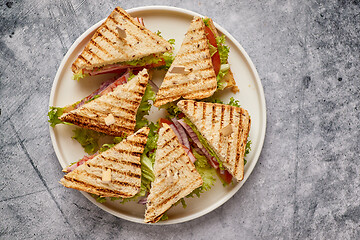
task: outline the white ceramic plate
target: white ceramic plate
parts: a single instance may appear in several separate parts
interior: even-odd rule
[[[246,159],[244,181],[224,187],[218,179],[214,187],[199,197],[186,199],[187,208],[183,208],[180,204],[170,209],[167,213],[169,219],[156,224],[171,224],[184,222],[201,216],[215,209],[224,203],[238,191],[248,178],[255,166],[262,148],[265,134],[266,122],[266,111],[265,100],[262,86],[256,70],[248,55],[238,42],[224,29],[215,22],[215,25],[219,32],[226,35],[227,43],[230,49],[229,61],[240,91],[236,95],[229,91],[223,91],[218,97],[226,102],[232,96],[240,101],[242,107],[248,110],[252,120],[252,124],[249,138],[252,142],[252,150]],[[77,39],[66,54],[57,72],[52,88],[49,106],[64,106],[76,102],[98,88],[101,82],[105,80],[103,76],[92,77],[92,79],[84,79],[78,82],[71,79],[72,74],[71,65],[90,39],[94,32],[104,20],[102,20],[90,28]],[[176,38],[175,52],[177,52],[193,17],[200,14],[183,9],[173,7],[157,6],[143,7],[126,10],[134,17],[143,17],[145,26],[155,32],[159,29],[165,39]],[[84,156],[83,148],[72,138],[74,126],[58,125],[54,128],[50,128],[51,139],[60,164],[64,167]],[[109,200],[102,204],[98,203],[88,193],[82,193],[95,205],[116,216],[134,222],[143,223],[145,207],[134,202],[123,204]],[[149,119],[155,121],[165,113],[152,106]],[[153,80],[159,87],[165,73],[159,72],[153,75]]]

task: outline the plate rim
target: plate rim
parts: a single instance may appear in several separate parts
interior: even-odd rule
[[[150,225],[168,225],[186,222],[200,217],[214,210],[222,205],[235,195],[244,184],[254,169],[260,156],[264,143],[267,124],[266,113],[266,102],[263,87],[259,76],[255,66],[246,51],[236,39],[226,30],[214,21],[214,26],[229,38],[235,45],[238,48],[245,59],[251,70],[251,74],[254,76],[257,85],[257,89],[259,93],[260,105],[263,106],[260,112],[262,117],[263,127],[262,131],[260,133],[259,146],[256,152],[254,153],[253,162],[244,176],[244,179],[234,188],[221,199],[215,203],[200,211],[191,215],[177,219],[158,222]],[[93,31],[97,28],[104,22],[106,18],[104,18],[91,26],[76,39],[64,56],[59,66],[52,85],[49,101],[49,107],[53,105],[56,90],[59,82],[60,76],[69,57],[77,46]],[[145,6],[137,7],[126,10],[129,14],[144,11],[158,11],[158,10],[174,12],[191,16],[198,16],[203,17],[205,16],[193,11],[173,6],[155,5],[150,6]],[[124,214],[116,211],[98,202],[86,192],[80,191],[85,197],[98,207],[107,212],[117,217],[127,220],[131,222],[145,224],[142,219]],[[59,148],[56,143],[56,139],[54,129],[49,125],[50,137],[57,158],[61,166],[65,165],[61,156]]]

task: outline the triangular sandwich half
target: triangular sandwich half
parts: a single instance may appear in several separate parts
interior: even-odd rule
[[[125,84],[117,86],[112,92],[109,92],[89,102],[74,110],[63,114],[59,119],[62,121],[72,123],[81,127],[90,129],[110,135],[115,136],[122,136],[125,134],[133,134],[136,123],[136,115],[147,85],[149,77],[148,70],[144,69],[131,80]]]
[[[176,103],[179,108],[192,123],[214,151],[225,168],[237,181],[241,181],[244,176],[244,158],[245,150],[250,129],[251,121],[247,110],[238,107],[215,103],[199,102],[188,100],[183,100]]]
[[[106,73],[131,67],[150,67],[154,65],[158,66],[165,64],[162,58],[162,53],[173,50],[171,44],[161,37],[146,28],[138,21],[133,18],[123,8],[116,7],[101,26],[98,28],[85,48],[72,65],[72,72],[79,75],[76,79],[82,78],[86,74],[94,75],[102,73]]]
[[[135,133],[113,147],[89,160],[84,163],[71,172],[65,175],[59,182],[66,187],[84,191],[104,197],[116,197],[129,198],[134,196],[140,190],[141,184],[141,166],[140,157],[142,154],[147,141],[147,137],[150,129],[145,127],[139,130]]]
[[[211,58],[208,41],[205,30],[205,25],[203,21],[200,17],[194,17],[182,43],[181,47],[178,52],[158,91],[154,105],[159,107],[169,102],[172,102],[182,97],[186,99],[201,99],[209,97],[217,90],[217,81]],[[183,72],[177,73],[170,71],[173,67],[181,67],[185,68]]]
[[[200,175],[196,170],[194,165],[179,142],[174,132],[167,124],[163,124],[163,127],[160,128],[154,167],[155,179],[151,186],[150,193],[147,199],[147,204],[144,221],[148,223],[154,223],[160,220],[163,214],[175,203],[192,192],[195,189],[202,186],[202,179]]]

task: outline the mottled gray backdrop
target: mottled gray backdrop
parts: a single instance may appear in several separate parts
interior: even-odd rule
[[[359,37],[360,8],[359,0],[299,1],[272,0],[268,1],[125,1],[45,0],[7,1],[2,0],[0,6],[0,238],[5,239],[59,239],[63,238],[116,239],[301,239],[360,239],[360,182],[359,171],[360,139],[359,124],[360,120]],[[97,208],[79,193],[60,186],[58,182],[62,175],[60,166],[51,145],[46,115],[51,86],[58,67],[68,49],[78,36],[109,13],[117,5],[127,8],[153,4],[176,6],[192,10],[211,17],[231,33],[244,47],[257,68],[264,88],[267,105],[267,131],[263,150],[256,168],[246,183],[235,196],[218,209],[198,219],[182,224],[167,226],[146,226],[119,219]]]

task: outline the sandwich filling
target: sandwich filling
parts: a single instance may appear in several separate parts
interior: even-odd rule
[[[213,65],[217,80],[218,88],[219,90],[223,90],[227,85],[227,84],[223,79],[225,76],[229,71],[230,67],[228,62],[229,48],[229,47],[225,45],[225,37],[224,35],[215,37],[215,34],[210,27],[209,23],[210,19],[208,18],[204,18],[203,20],[205,24],[205,30],[208,41],[211,56]]]
[[[92,69],[82,69],[73,75],[73,80],[79,80],[85,77],[103,74],[112,73],[120,73],[126,71],[126,69],[133,69],[134,71],[138,71],[145,67],[146,68],[153,68],[160,67],[166,65],[166,58],[162,55],[164,54],[159,55],[158,53],[157,55],[153,54],[155,55],[150,55],[136,60],[121,62],[109,65],[98,67],[96,67]]]

